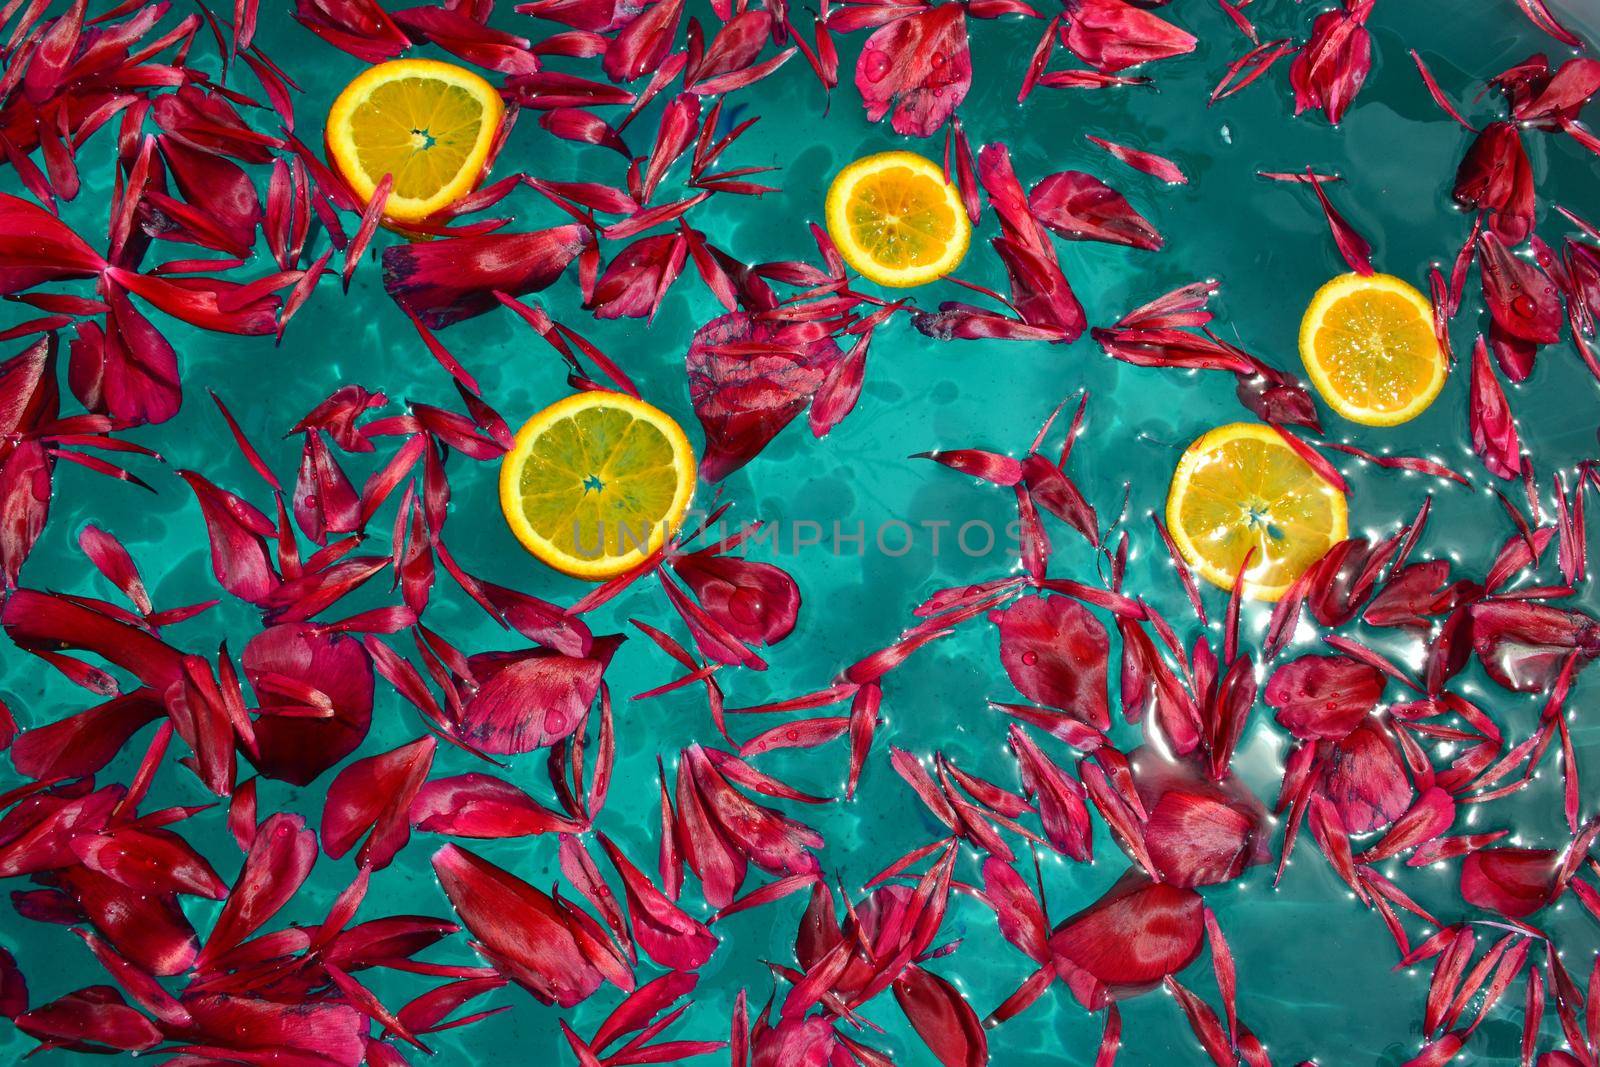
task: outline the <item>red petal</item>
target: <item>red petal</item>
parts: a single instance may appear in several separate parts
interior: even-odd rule
[[[1029,207],[1037,220],[1063,237],[1075,240],[1093,240],[1156,251],[1164,245],[1162,237],[1149,222],[1135,211],[1124,197],[1110,186],[1089,174],[1078,171],[1066,171],[1050,175],[1033,188],[1029,195]]]
[[[1204,938],[1203,901],[1195,891],[1152,881],[1142,875],[1131,871],[1101,898],[1060,925],[1049,939],[1057,971],[1083,1006],[1092,1010],[1144,990],[1188,966],[1198,955]]]
[[[347,635],[331,633],[309,624],[287,624],[269,628],[249,640],[240,661],[262,709],[255,725],[259,751],[251,758],[263,774],[299,785],[306,785],[355,749],[367,734],[373,706],[372,666],[360,642]],[[333,711],[328,717],[303,717],[289,713],[304,706],[309,693]]]
[[[1020,599],[1008,608],[992,613],[990,618],[1000,627],[1001,661],[1012,683],[1029,699],[1066,711],[1103,731],[1110,727],[1107,691],[1109,640],[1104,627],[1085,607],[1066,597],[1031,597]]]
[[[1556,853],[1546,849],[1496,848],[1474,851],[1463,861],[1460,884],[1461,895],[1467,903],[1497,912],[1510,918],[1521,918],[1534,913],[1551,903],[1557,889],[1556,874],[1559,863]]]
[[[328,787],[323,808],[321,831],[323,850],[336,859],[350,850],[362,836],[372,831],[355,856],[358,866],[375,870],[384,868],[409,839],[410,807],[431,766],[437,742],[431,737],[424,737],[386,753],[358,760],[343,768]]]
[[[1263,697],[1267,705],[1277,709],[1277,721],[1296,736],[1306,740],[1326,739],[1337,740],[1346,736],[1378,705],[1385,687],[1385,679],[1376,668],[1342,657],[1305,656],[1277,668],[1268,684]]]
[[[632,989],[631,973],[592,932],[548,896],[505,871],[454,845],[446,845],[434,854],[433,865],[443,890],[493,966],[543,1001],[571,1007],[585,999],[607,978],[625,990]]]
[[[436,329],[499,307],[496,291],[515,296],[547,287],[559,277],[567,266],[592,240],[583,226],[569,225],[535,232],[446,238],[429,242],[390,245],[384,252],[384,285],[393,298],[430,328]]]
[[[1195,49],[1196,38],[1145,10],[1119,0],[1071,0],[1067,7],[1067,21],[1061,32],[1062,43],[1078,57],[1101,72],[1111,74],[1137,64],[1188,53]]]
[[[893,984],[895,998],[918,1034],[936,1059],[945,1067],[982,1067],[989,1062],[986,1031],[966,999],[944,979],[914,964],[907,968]]]
[[[963,6],[943,4],[897,19],[879,28],[866,40],[856,66],[855,81],[870,121],[877,122],[892,108],[891,126],[899,134],[921,137],[931,136],[946,122],[967,95],[973,77]]]
[[[578,833],[583,826],[552,811],[512,784],[489,775],[470,773],[426,782],[419,790],[410,808],[411,822],[420,830],[454,836],[489,839],[528,836],[546,833]]]
[[[195,962],[196,970],[203,970],[219,957],[233,950],[263,925],[291,899],[309,875],[317,854],[317,839],[298,816],[279,812],[262,823],[231,892]]]

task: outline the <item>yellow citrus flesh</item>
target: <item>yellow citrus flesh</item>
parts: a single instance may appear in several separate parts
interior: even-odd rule
[[[644,560],[678,529],[688,508],[695,484],[695,455],[683,431],[671,417],[641,400],[620,393],[589,391],[567,397],[531,417],[517,433],[514,447],[503,457],[499,486],[501,507],[511,531],[530,553],[554,568],[575,577],[598,581],[622,573]]]
[[[404,59],[377,64],[354,79],[335,100],[328,117],[325,135],[331,161],[362,201],[368,201],[386,173],[394,176],[384,215],[395,221],[418,221],[435,213],[472,192],[483,176],[505,107],[495,88],[477,74],[452,64],[422,59]]]
[[[1347,535],[1348,517],[1344,495],[1318,475],[1270,426],[1237,422],[1214,429],[1193,442],[1180,459],[1169,490],[1166,520],[1183,558],[1207,580],[1224,589],[1231,589],[1247,552],[1253,552],[1244,575],[1246,597],[1275,602],[1307,568]]]
[[[1326,402],[1346,419],[1369,425],[1396,425],[1416,417],[1431,404],[1445,384],[1447,364],[1434,333],[1430,301],[1414,287],[1393,275],[1348,273],[1334,278],[1316,292],[1303,317],[1299,340],[1301,356],[1311,379]]]
[[[836,176],[826,198],[826,224],[829,235],[848,264],[870,280],[889,287],[911,287],[936,280],[956,269],[968,249],[971,226],[955,186],[948,184],[939,165],[913,152],[895,151],[872,155],[852,163]]]

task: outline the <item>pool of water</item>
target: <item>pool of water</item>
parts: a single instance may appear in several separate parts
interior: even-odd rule
[[[1016,92],[1038,23],[973,22],[974,87],[960,113],[974,145],[1004,141],[1026,186],[1057,170],[1084,169],[1114,184],[1168,239],[1159,254],[1078,242],[1060,245],[1062,264],[1095,325],[1189,280],[1219,278],[1218,331],[1274,365],[1297,373],[1296,329],[1309,294],[1343,266],[1306,188],[1258,179],[1257,171],[1334,170],[1337,206],[1372,241],[1377,268],[1425,284],[1428,265],[1452,259],[1471,223],[1448,198],[1455,167],[1471,137],[1434,108],[1406,51],[1415,47],[1474,123],[1501,117],[1497,95],[1474,102],[1484,78],[1538,50],[1565,57],[1505,0],[1378,4],[1372,16],[1375,69],[1341,127],[1294,113],[1284,64],[1242,93],[1208,109],[1205,99],[1243,41],[1219,7],[1192,0],[1165,11],[1200,40],[1195,53],[1153,66],[1154,90]],[[965,445],[1020,452],[1056,403],[1087,390],[1089,416],[1070,469],[1088,498],[1111,516],[1127,492],[1129,584],[1173,620],[1189,618],[1184,597],[1145,516],[1162,505],[1175,457],[1206,428],[1241,417],[1229,377],[1143,369],[1112,362],[1086,337],[1070,345],[931,341],[898,319],[877,332],[860,406],[830,437],[817,442],[797,422],[723,485],[735,517],[873,530],[898,519],[922,532],[904,555],[844,544],[762,550],[796,576],[804,597],[799,627],[761,673],[724,671],[730,706],[808,692],[909,625],[911,608],[934,589],[1008,574],[1006,545],[980,556],[931,548],[931,524],[1010,520],[1010,496],[907,455]],[[300,448],[282,435],[304,411],[341,384],[357,382],[397,399],[455,403],[453,388],[383,291],[376,261],[361,264],[346,296],[325,284],[278,344],[206,333],[161,320],[182,361],[187,404],[173,421],[130,434],[169,461],[140,467],[155,495],[62,465],[49,527],[23,575],[27,586],[108,596],[75,548],[78,531],[92,521],[128,543],[159,605],[214,596],[203,526],[192,497],[171,472],[194,467],[232,490],[256,487],[203,390],[221,394],[282,477],[291,478]],[[1238,958],[1240,1012],[1280,1062],[1399,1064],[1417,1053],[1427,971],[1396,970],[1392,941],[1305,838],[1278,887],[1268,865],[1208,894]],[[827,838],[822,870],[854,891],[889,858],[938,834],[885,758],[890,744],[924,756],[940,749],[967,770],[1010,784],[1015,767],[987,698],[1016,699],[997,660],[994,628],[979,622],[922,652],[886,686],[885,723],[856,798],[802,813]],[[849,81],[828,99],[798,57],[774,77],[730,97],[728,107],[761,120],[732,151],[733,163],[780,167],[765,198],[716,197],[694,216],[711,240],[746,262],[815,256],[808,230],[834,171],[854,157],[908,143],[866,120]],[[1511,527],[1470,449],[1466,374],[1456,372],[1427,414],[1396,430],[1365,429],[1323,412],[1330,440],[1431,457],[1474,475],[1476,490],[1347,463],[1354,529],[1387,534],[1435,494],[1423,549],[1480,576]],[[642,703],[626,698],[672,677],[675,667],[635,634],[607,676],[618,698],[619,763],[603,825],[636,859],[655,855],[655,760],[714,734],[695,689]],[[694,429],[683,364],[690,333],[721,310],[689,271],[652,321],[592,321],[570,276],[538,300],[622,363],[648,398]],[[760,1005],[773,988],[765,960],[790,962],[801,896],[730,919],[677,1036],[725,1039],[731,999],[742,988]],[[1595,454],[1597,385],[1566,343],[1544,349],[1532,379],[1508,391],[1541,477]],[[521,324],[500,313],[453,326],[442,336],[512,424],[567,391],[562,364]],[[510,985],[485,1000],[514,1010],[432,1039],[441,1063],[568,1062],[557,1014],[587,1034],[618,1000],[612,989],[563,1014]],[[502,525],[492,464],[452,464],[451,548],[471,572],[563,603],[583,590],[528,559]],[[1092,1063],[1101,1024],[1058,988],[988,1036],[994,1064]],[[943,935],[963,943],[939,968],[985,1015],[1029,973],[1032,964],[1002,940],[982,903],[958,895]],[[361,63],[316,41],[281,9],[263,10],[259,42],[301,81],[299,135],[317,144],[321,110]],[[0,940],[21,960],[36,1004],[104,976],[64,927],[0,921]],[[1551,204],[1600,217],[1596,161],[1567,138],[1527,136],[1540,193],[1541,233],[1554,242],[1564,229]],[[1172,998],[1158,992],[1123,1005],[1126,1064],[1206,1063]],[[362,914],[451,914],[427,860],[439,840],[421,834],[375,881]],[[616,156],[549,138],[526,114],[497,169],[569,180],[618,173]],[[10,646],[0,653],[0,694],[26,727],[83,707],[83,693]],[[1468,816],[1474,830],[1511,825],[1522,844],[1562,846],[1558,775],[1548,771],[1524,794]],[[1081,866],[1044,858],[1050,914],[1063,917],[1100,895],[1127,863],[1097,819],[1096,863]],[[430,625],[469,651],[515,645],[444,580],[429,611]],[[1240,746],[1239,770],[1263,798],[1275,796],[1288,739],[1258,708]],[[840,744],[762,758],[762,767],[807,790],[841,794],[847,755]],[[85,234],[103,233],[112,147],[102,135],[82,155],[85,190],[63,213]],[[169,636],[191,651],[241,644],[258,627],[254,611],[232,600]],[[558,879],[553,839],[483,843],[482,854],[546,889]],[[1522,737],[1536,720],[1540,700],[1502,692],[1472,668],[1457,687]],[[1088,133],[1172,157],[1191,179],[1175,187],[1125,169],[1084,140]],[[381,684],[371,733],[357,755],[383,752],[419,734],[413,712]],[[1568,903],[1541,917],[1583,976],[1599,942],[1593,920]],[[905,1065],[932,1062],[889,996],[863,1012],[885,1031],[871,1040]],[[1514,1057],[1520,1024],[1520,983],[1469,1047],[1482,1063]],[[621,631],[632,617],[671,627],[668,605],[643,582],[594,617],[595,632]],[[324,858],[284,918],[315,923],[353,870]],[[1407,890],[1450,917],[1461,913],[1454,871],[1396,867]],[[189,838],[231,879],[238,855],[217,808],[187,825]],[[304,789],[263,781],[262,806],[319,817],[327,777]],[[1295,3],[1251,5],[1263,39],[1303,34],[1313,12]],[[1003,289],[987,213],[961,276]],[[205,803],[198,781],[168,767],[151,803]],[[1600,767],[1600,732],[1580,713],[1571,724],[1580,767]],[[560,214],[525,190],[511,200],[521,226],[555,225]],[[1093,575],[1089,549],[1059,535],[1056,573]],[[1467,353],[1482,310],[1474,282],[1456,326],[1456,352]],[[508,776],[541,792],[544,756],[517,757]],[[374,977],[385,1002],[401,1002],[421,987],[403,976]],[[1215,1004],[1216,992],[1203,959],[1183,979]],[[545,32],[504,5],[494,22],[522,34]],[[126,782],[148,731],[104,775]],[[441,750],[435,775],[475,769],[469,757]],[[0,1058],[18,1059],[33,1043],[5,1027]],[[472,962],[464,934],[434,952],[435,958]],[[206,929],[217,904],[183,898],[198,929]],[[1600,15],[1572,4],[1572,23],[1600,36]],[[1258,640],[1268,612],[1248,606],[1243,625]],[[947,282],[917,295],[919,302],[963,297]],[[1380,632],[1373,639],[1414,660],[1415,648]],[[847,73],[863,35],[840,39]],[[1571,703],[1582,710],[1595,690],[1591,673]],[[1131,749],[1139,732],[1121,723],[1113,739]],[[976,881],[976,861],[965,853],[957,877]],[[1573,603],[1600,608],[1591,590]]]

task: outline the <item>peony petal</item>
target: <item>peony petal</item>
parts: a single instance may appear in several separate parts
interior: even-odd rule
[[[1110,727],[1107,687],[1109,640],[1103,625],[1082,605],[1067,597],[1028,597],[990,615],[1000,629],[1001,661],[1012,683],[1030,700],[1063,710],[1103,731]]]

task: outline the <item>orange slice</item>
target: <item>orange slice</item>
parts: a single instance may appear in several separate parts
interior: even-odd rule
[[[970,242],[970,224],[956,188],[947,182],[940,167],[924,157],[904,150],[871,155],[852,163],[835,177],[826,199],[826,228],[845,261],[869,280],[891,287],[909,287],[929,283],[953,271],[963,258]]]
[[[514,447],[503,457],[499,483],[500,506],[511,531],[530,553],[566,575],[600,581],[634,567],[661,546],[681,525],[695,486],[695,456],[684,432],[670,416],[639,399],[620,393],[590,390],[567,397],[531,417],[516,434]]]
[[[1309,566],[1347,536],[1348,516],[1344,495],[1321,477],[1269,425],[1236,423],[1215,428],[1192,443],[1179,461],[1170,486],[1166,512],[1168,528],[1184,559],[1208,581],[1230,591],[1248,552],[1254,550],[1244,576],[1246,597],[1275,602]]]
[[[393,185],[384,209],[385,217],[401,222],[422,220],[472,192],[484,177],[505,106],[493,86],[473,72],[451,64],[425,59],[404,59],[377,64],[356,77],[337,97],[328,116],[325,135],[330,160],[363,202],[368,201],[385,174],[393,174]]]
[[[1449,369],[1434,332],[1431,304],[1425,296],[1405,281],[1387,274],[1362,275],[1350,272],[1328,281],[1313,297],[1303,317],[1299,339],[1300,352],[1310,378],[1326,402],[1345,418],[1368,425],[1393,426],[1416,417],[1432,403],[1443,387]]]

